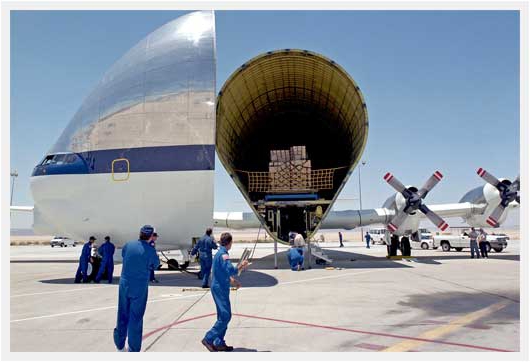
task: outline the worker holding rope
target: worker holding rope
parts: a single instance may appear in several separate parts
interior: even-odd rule
[[[210,352],[225,351],[232,351],[233,347],[227,345],[224,339],[229,322],[231,318],[231,308],[229,296],[231,284],[238,288],[242,286],[234,277],[240,271],[246,268],[248,264],[247,260],[242,261],[236,268],[230,261],[228,252],[231,248],[232,244],[232,235],[229,233],[223,233],[220,240],[221,246],[214,258],[213,263],[213,274],[211,288],[211,293],[216,305],[217,313],[217,320],[213,327],[208,331],[202,341],[202,343]]]

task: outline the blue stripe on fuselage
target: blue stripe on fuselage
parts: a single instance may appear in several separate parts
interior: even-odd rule
[[[119,159],[128,159],[130,173],[137,172],[191,171],[215,170],[215,145],[179,145],[177,146],[165,146],[119,149],[100,150],[77,153],[78,158],[75,162],[66,164],[57,164],[39,165],[34,168],[32,176],[75,174],[87,174],[112,173],[112,161]],[[127,172],[127,161],[116,161],[114,167],[114,173]]]

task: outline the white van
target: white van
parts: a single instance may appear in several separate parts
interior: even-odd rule
[[[378,243],[381,244],[385,244],[385,240],[386,228],[372,228],[374,229],[369,229],[369,231],[368,232],[371,238],[372,244]],[[364,239],[364,234],[363,236],[363,241]]]

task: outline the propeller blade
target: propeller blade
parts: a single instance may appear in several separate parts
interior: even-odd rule
[[[489,225],[493,227],[497,227],[499,225],[498,222],[498,221],[501,217],[505,209],[501,202],[497,207],[496,207],[486,221]]]
[[[439,216],[425,205],[421,204],[420,209],[432,223],[440,229],[440,230],[445,231],[448,227],[449,225]]]
[[[408,193],[408,189],[398,180],[392,174],[388,172],[384,177],[384,180],[388,183],[397,191],[402,194],[406,193],[407,195]]]
[[[497,188],[501,182],[494,176],[488,172],[484,169],[483,168],[479,168],[477,171],[477,174],[488,183],[492,185]]]
[[[443,176],[439,171],[435,171],[432,176],[428,179],[421,189],[418,191],[418,195],[423,199],[432,188],[437,185],[439,181],[443,178]]]
[[[394,233],[403,223],[408,215],[408,214],[402,211],[401,211],[397,213],[397,214],[391,221],[387,226],[387,229],[392,233]]]

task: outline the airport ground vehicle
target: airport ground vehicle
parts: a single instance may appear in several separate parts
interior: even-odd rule
[[[378,243],[379,244],[385,244],[385,238],[386,228],[376,228],[372,229],[368,229],[370,230],[368,232],[371,238],[371,243],[374,244]]]
[[[56,236],[50,240],[50,246],[52,247],[57,246],[64,247],[71,246],[75,247],[76,245],[75,241],[66,237],[58,236]]]
[[[435,235],[433,238],[433,247],[437,248],[439,245],[443,251],[449,251],[453,248],[457,251],[461,251],[465,248],[470,248],[470,242],[469,238],[465,232],[460,235]],[[496,252],[500,252],[507,247],[507,239],[505,236],[493,235],[488,234],[486,248],[488,252],[492,249],[496,251]]]
[[[428,232],[424,234],[422,231],[421,236],[421,241],[417,242],[419,241],[410,240],[411,248],[416,249],[420,249],[426,250],[431,249],[435,249],[433,243],[433,238],[432,234]]]

